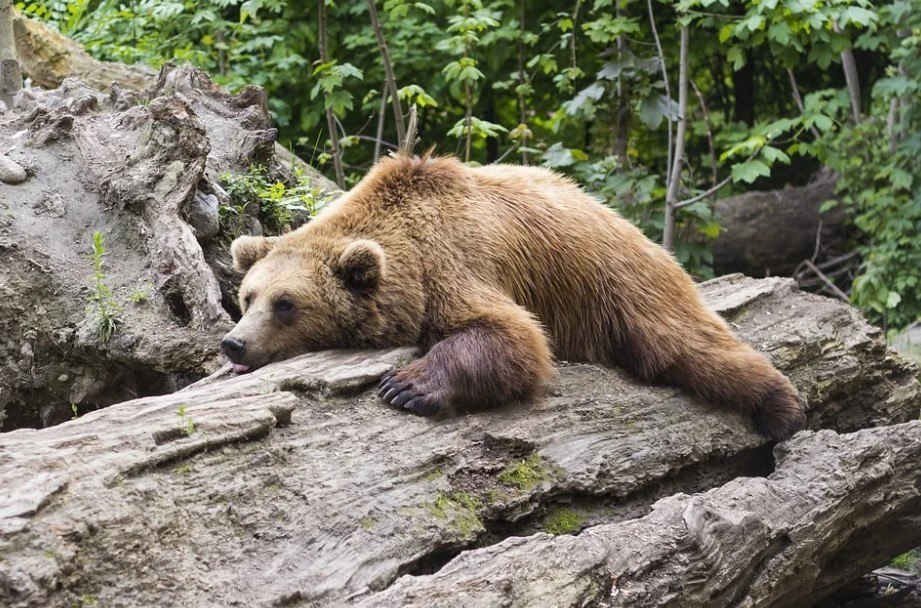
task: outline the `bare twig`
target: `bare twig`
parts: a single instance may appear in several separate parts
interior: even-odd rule
[[[815,243],[814,252],[810,260],[813,264],[817,258],[820,251],[821,245],[821,236],[823,225],[822,219],[820,219],[817,227]]]
[[[376,143],[376,148],[378,144],[382,147],[392,150],[398,150],[399,146],[391,142],[381,139],[380,140],[376,137],[373,137],[365,135],[358,134],[352,136],[362,140]]]
[[[795,103],[801,114],[805,113],[805,108],[803,100],[800,93],[794,73],[792,69],[789,68],[786,70],[792,91],[792,95]],[[820,135],[816,127],[813,124],[810,129],[815,139],[818,140]]]
[[[842,291],[818,268],[810,261],[806,260],[804,263],[815,275],[821,279],[834,295],[845,302],[850,302],[850,298]]]
[[[398,145],[402,145],[405,137],[405,128],[401,103],[399,99],[398,90],[386,42],[378,16],[376,5],[376,0],[368,0],[370,16],[385,70],[387,88],[389,90],[393,107],[394,117],[397,133]]]
[[[510,147],[501,155],[494,161],[489,164],[497,164],[501,163],[504,159],[514,152],[521,146],[521,142],[516,142]]]
[[[418,126],[417,112],[417,108],[414,103],[410,108],[408,125],[405,138],[402,145],[400,147],[400,154],[407,156],[412,156],[414,147],[416,143]]]
[[[678,209],[688,206],[714,194],[733,180],[731,175],[717,184],[705,191],[688,199],[675,203],[673,208]],[[752,160],[758,153],[757,151],[751,154],[743,163]]]
[[[674,248],[676,221],[675,214],[684,158],[684,150],[686,134],[687,120],[688,58],[689,34],[688,25],[683,25],[681,29],[679,67],[679,96],[678,121],[671,172],[666,197],[665,219],[663,237],[663,246],[671,252]]]
[[[342,153],[334,114],[331,106],[327,102],[326,115],[329,134],[332,148],[332,152],[337,184],[340,189],[345,189],[345,184],[344,173],[342,163]],[[327,32],[326,21],[327,20],[325,0],[318,0],[319,53],[321,62],[326,64],[329,60]]]
[[[693,79],[688,80],[693,89],[700,105],[706,128],[707,137],[709,152],[711,159],[711,183],[714,188],[718,182],[718,168],[717,170],[718,161],[715,149],[714,141],[709,111],[704,97]]]

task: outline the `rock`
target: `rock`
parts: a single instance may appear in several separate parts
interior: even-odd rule
[[[212,238],[217,235],[220,229],[219,210],[219,202],[216,195],[209,193],[204,193],[199,190],[195,194],[189,209],[189,214],[188,221],[195,231],[196,237],[202,240]]]
[[[27,179],[27,173],[21,166],[9,158],[5,155],[0,154],[0,182],[8,184],[19,184],[23,182]]]

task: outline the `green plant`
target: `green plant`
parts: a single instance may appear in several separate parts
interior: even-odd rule
[[[107,277],[103,267],[106,254],[104,238],[101,232],[95,231],[92,236],[92,250],[90,256],[93,269],[90,286],[89,303],[90,312],[96,317],[98,336],[103,342],[107,342],[117,329],[122,320],[121,318],[122,310],[115,298],[112,290],[106,282]]]
[[[187,436],[191,436],[196,431],[196,424],[187,412],[186,404],[183,403],[178,406],[177,413],[180,419],[180,428]]]
[[[548,471],[539,454],[533,454],[527,458],[520,460],[506,468],[498,474],[498,478],[501,482],[517,486],[521,490],[525,491],[534,488],[548,477]]]
[[[137,305],[141,304],[145,302],[149,299],[152,289],[151,285],[146,285],[142,287],[137,289],[128,296],[129,301],[134,304]]]
[[[247,173],[239,175],[225,173],[220,176],[221,182],[231,199],[232,205],[222,205],[219,210],[222,218],[222,225],[227,226],[232,237],[238,236],[243,231],[245,218],[254,211],[263,225],[272,233],[280,233],[291,228],[300,213],[303,219],[311,219],[333,198],[324,192],[298,168],[294,168],[295,183],[290,186],[268,177],[266,169],[262,166],[252,165]]]
[[[891,567],[907,570],[915,568],[921,563],[921,550],[915,549],[900,555],[893,559],[890,563]]]
[[[72,415],[71,420],[76,420],[79,416],[77,404],[73,401],[71,404]]]
[[[913,9],[911,1],[900,0],[880,10],[881,30],[864,35],[858,42],[862,48],[887,50],[892,60],[886,77],[879,80],[873,88],[873,99],[868,114],[861,122],[847,125],[821,139],[816,146],[818,156],[827,164],[839,172],[838,193],[859,235],[855,248],[862,261],[850,294],[852,301],[892,335],[921,317],[921,207],[921,181],[918,177],[917,159],[921,153],[921,13]]]
[[[465,537],[481,532],[484,528],[477,511],[479,507],[478,499],[465,492],[453,492],[448,494],[440,492],[430,507],[432,513],[437,519],[448,520],[453,528]]]
[[[548,513],[544,519],[543,528],[547,533],[556,535],[573,533],[581,529],[584,522],[584,517],[572,509],[566,508],[557,508]]]

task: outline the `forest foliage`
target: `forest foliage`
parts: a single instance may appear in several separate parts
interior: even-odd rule
[[[380,154],[398,144],[405,126],[396,117],[414,103],[419,110],[420,145],[475,161],[543,164],[574,176],[596,196],[638,224],[653,240],[664,238],[667,196],[676,219],[674,253],[695,275],[708,277],[712,258],[707,243],[721,231],[709,204],[713,197],[750,189],[802,184],[822,165],[840,172],[838,204],[845,206],[856,233],[852,246],[861,261],[854,284],[844,286],[853,302],[887,328],[901,328],[921,317],[921,192],[915,164],[921,153],[921,0],[644,0],[325,0],[325,4],[300,0],[44,0],[16,4],[25,15],[48,22],[102,59],[130,63],[193,62],[232,90],[253,82],[266,88],[282,142],[347,185],[354,183]],[[687,98],[683,117],[680,111],[682,90]]]

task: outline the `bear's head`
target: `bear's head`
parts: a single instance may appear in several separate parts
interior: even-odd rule
[[[306,352],[331,348],[374,346],[384,323],[376,297],[386,273],[386,254],[379,243],[364,239],[313,239],[309,242],[286,243],[281,237],[260,237],[242,236],[233,242],[231,249],[235,271],[246,272],[239,291],[242,318],[220,343],[236,372],[243,373],[272,362]]]

